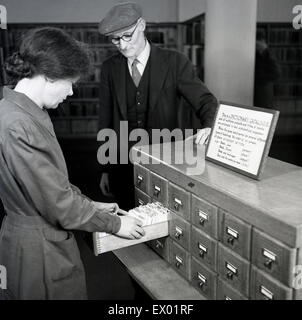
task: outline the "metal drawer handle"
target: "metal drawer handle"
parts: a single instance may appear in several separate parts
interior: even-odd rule
[[[142,199],[138,199],[139,206],[141,206],[145,205],[144,201]]]
[[[161,242],[157,240],[156,243],[155,247],[157,248],[155,249],[159,249],[164,247],[162,243]]]
[[[236,240],[232,237],[230,237],[227,239],[227,243],[228,243],[233,246],[234,244],[234,240]]]
[[[204,257],[208,250],[207,247],[206,247],[200,243],[198,243],[199,252],[199,256],[202,258],[204,258]]]
[[[276,262],[277,255],[270,251],[264,248],[262,250],[262,254],[265,258],[266,260],[264,261],[264,265],[267,269],[271,270],[273,263]]]
[[[176,259],[176,263],[175,264],[176,268],[180,269],[178,268],[182,267],[180,266],[183,265],[183,259],[181,257],[177,256],[175,257]]]
[[[158,197],[161,191],[161,188],[155,185],[154,188],[154,190],[153,195],[157,197]]]
[[[226,276],[229,280],[233,280],[234,273],[232,271],[228,271],[226,274]]]
[[[238,269],[234,266],[231,264],[227,262],[226,263],[226,267],[227,271],[226,276],[229,280],[233,280],[234,275],[237,275],[238,273]]]
[[[204,226],[206,220],[207,222],[209,218],[208,219],[208,214],[200,210],[199,211],[198,213],[199,217],[199,224],[202,226]]]
[[[137,177],[137,182],[139,186],[143,181],[143,179],[144,181],[143,176],[139,175]]]
[[[267,300],[273,300],[274,296],[274,294],[269,290],[263,286],[261,284],[260,288],[260,292],[264,297]]]
[[[176,198],[174,198],[174,208],[177,212],[179,209],[179,208],[183,206],[182,201]]]
[[[268,260],[264,262],[264,266],[268,269],[271,270],[273,261],[272,260]]]
[[[239,239],[239,233],[235,230],[229,227],[226,227],[226,232],[229,236],[227,240],[227,244],[228,243],[232,246],[234,245],[234,241]]]
[[[201,290],[205,285],[206,287],[207,282],[207,278],[203,275],[201,273],[197,272],[197,276],[198,280],[200,280],[198,284],[198,285],[200,288]]]
[[[175,231],[174,237],[179,240],[182,235],[183,237],[183,231],[180,227],[176,226],[175,229],[176,233]]]

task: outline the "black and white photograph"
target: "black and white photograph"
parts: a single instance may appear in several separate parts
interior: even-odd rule
[[[0,0],[0,305],[11,300],[98,300],[103,308],[100,319],[123,319],[178,316],[184,319],[202,315],[202,304],[210,300],[302,300],[302,2],[298,0],[21,0]]]

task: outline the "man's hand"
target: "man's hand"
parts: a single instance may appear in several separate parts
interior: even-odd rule
[[[118,204],[116,203],[109,203],[97,202],[93,202],[94,205],[98,210],[99,211],[103,213],[114,215],[116,215],[119,210],[120,210]]]
[[[139,220],[129,216],[123,215],[125,216],[120,216],[121,221],[121,225],[120,230],[115,234],[118,236],[123,238],[134,239],[139,239],[146,234],[144,230],[141,226],[142,226],[142,222]]]
[[[186,141],[192,139],[194,139],[195,144],[203,145],[207,144],[211,131],[211,128],[205,128],[203,129],[199,129],[197,134],[194,135],[187,138]]]
[[[206,128],[199,130],[197,134],[195,136],[195,143],[198,144],[202,145],[207,144],[211,131],[211,128]]]
[[[101,177],[100,184],[100,188],[102,192],[103,195],[109,197],[113,197],[113,195],[110,190],[109,181],[109,177],[108,173],[103,173]]]

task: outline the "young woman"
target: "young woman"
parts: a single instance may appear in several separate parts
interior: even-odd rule
[[[14,89],[4,88],[4,97],[0,103],[0,197],[3,202],[6,214],[0,233],[0,264],[7,269],[7,289],[2,291],[2,297],[16,299],[86,299],[86,287],[85,276],[77,245],[72,232],[66,230],[77,229],[92,232],[96,231],[112,233],[127,238],[140,238],[144,233],[139,221],[126,216],[118,216],[119,206],[114,203],[108,204],[93,201],[81,194],[80,190],[69,182],[65,161],[53,129],[47,110],[57,107],[65,99],[73,94],[72,85],[89,71],[89,56],[85,47],[60,29],[47,27],[29,31],[23,39],[19,52],[12,55],[6,62],[6,72]]]

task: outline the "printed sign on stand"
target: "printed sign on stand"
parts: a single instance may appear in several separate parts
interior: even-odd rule
[[[278,119],[279,111],[275,110],[253,107],[245,106],[232,103],[221,102],[217,110],[214,123],[206,152],[206,159],[248,176],[255,179],[260,180],[263,172],[270,147]]]

